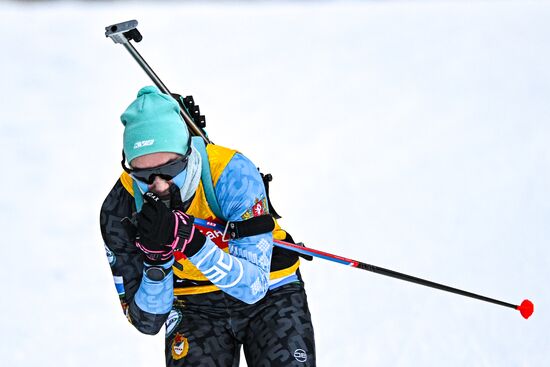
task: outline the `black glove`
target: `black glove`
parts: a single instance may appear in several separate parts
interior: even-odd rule
[[[137,231],[135,244],[145,255],[150,263],[163,263],[167,261],[171,258],[173,253],[174,231],[176,218],[170,209],[165,206],[160,198],[152,192],[148,192],[143,195],[144,201],[142,209],[136,216],[137,227]]]
[[[160,250],[165,245],[171,243],[174,239],[174,232],[175,218],[172,212],[154,192],[147,192],[143,195],[144,201],[142,209],[136,216],[138,231],[138,237],[139,241],[142,245],[150,247],[151,249]]]
[[[185,212],[185,206],[183,202],[182,202],[180,189],[174,184],[171,184],[169,188],[170,198],[170,208],[173,210],[179,210]]]
[[[188,257],[193,255],[198,252],[206,240],[205,236],[193,227],[194,217],[190,216],[179,210],[171,210],[165,206],[161,199],[155,194],[151,192],[146,192],[143,197],[145,202],[140,213],[136,214],[137,227],[136,246],[145,254],[149,261],[154,263],[165,262],[171,258],[174,251],[179,251],[184,253]],[[170,190],[171,198],[171,202],[175,204],[173,207],[178,208],[181,202],[180,191],[176,188]]]

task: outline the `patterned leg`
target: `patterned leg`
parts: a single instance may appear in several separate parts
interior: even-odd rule
[[[227,314],[218,308],[210,308],[204,305],[201,307],[188,306],[180,307],[174,307],[167,322],[167,332],[165,345],[166,367],[235,367],[239,366],[240,346],[227,324]]]
[[[244,345],[244,353],[249,367],[315,366],[315,354],[314,333],[304,288],[301,284],[294,283],[280,287],[269,293],[259,304],[249,322]]]

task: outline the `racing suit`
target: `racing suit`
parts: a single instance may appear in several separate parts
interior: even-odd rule
[[[292,241],[291,237],[276,224],[275,231],[226,241],[221,234],[198,227],[206,236],[206,242],[198,252],[189,258],[177,253],[174,259],[165,265],[168,275],[160,281],[151,280],[143,273],[144,257],[121,224],[122,219],[136,212],[139,192],[128,175],[123,173],[103,203],[100,219],[101,229],[110,266],[123,310],[130,322],[142,333],[155,334],[166,324],[166,366],[238,366],[241,344],[249,366],[315,366],[315,351],[313,329],[305,292],[298,268],[299,262],[296,254],[273,246],[273,238]],[[262,178],[253,163],[240,153],[220,146],[208,145],[206,149],[217,201],[227,221],[243,221],[269,212]],[[209,208],[202,181],[187,204],[186,214],[217,223],[224,223]]]

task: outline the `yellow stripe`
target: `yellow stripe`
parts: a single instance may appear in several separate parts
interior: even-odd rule
[[[120,180],[125,189],[133,196],[134,196],[133,181],[131,177],[127,172],[123,172],[120,177]]]
[[[208,279],[193,265],[189,259],[185,258],[178,261],[179,264],[181,264],[183,270],[180,270],[174,266],[172,268],[175,276],[181,279],[186,279],[198,281],[207,281]]]
[[[179,296],[208,293],[221,290],[217,286],[213,285],[207,285],[203,286],[199,286],[180,288],[174,288],[174,295]],[[298,269],[299,265],[299,259],[295,264],[288,268],[273,272],[270,273],[270,280],[281,278],[292,274]],[[175,271],[178,269],[174,268],[172,269]]]
[[[186,213],[193,216],[197,218],[201,218],[207,220],[212,220],[217,217],[215,215],[207,204],[207,200],[205,196],[204,188],[201,180],[195,193],[195,198],[192,202]]]
[[[270,273],[270,280],[272,280],[284,277],[293,274],[298,268],[300,264],[300,260],[297,260],[295,264],[291,266],[291,267],[276,271]]]
[[[198,281],[206,281],[208,280],[198,268],[187,258],[180,259],[178,262],[183,270],[178,269],[178,267],[174,266],[172,267],[174,275],[181,279],[186,279]],[[224,248],[223,251],[229,254],[229,248]]]
[[[220,289],[214,285],[207,285],[205,286],[188,287],[184,288],[174,288],[174,295],[177,296],[196,294],[202,294],[217,291]]]
[[[217,145],[209,144],[206,147],[206,149],[210,166],[211,174],[214,187],[216,186],[217,182],[224,170],[227,165],[237,151]]]

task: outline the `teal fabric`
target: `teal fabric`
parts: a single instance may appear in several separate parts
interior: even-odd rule
[[[185,155],[188,149],[187,143],[189,136],[189,132],[180,114],[180,109],[178,104],[172,97],[162,93],[156,86],[148,86],[143,88],[138,92],[137,97],[130,105],[121,116],[121,120],[124,126],[123,147],[127,161],[130,162],[137,157],[158,152],[171,152]]]
[[[133,184],[134,198],[136,206],[136,211],[139,212],[141,211],[143,204],[143,198],[141,192],[137,183],[134,179],[133,181]]]
[[[209,207],[216,216],[218,218],[225,221],[225,217],[223,215],[216,196],[213,184],[209,163],[204,140],[200,137],[192,137],[192,144],[201,156],[202,165],[201,170],[201,180],[203,183],[205,194]],[[137,182],[133,180],[134,199],[135,201],[137,211],[140,212],[143,205],[143,199]]]
[[[207,154],[206,149],[205,143],[202,137],[192,137],[192,143],[193,145],[201,155],[202,166],[201,175],[201,179],[205,193],[206,198],[209,206],[212,211],[216,216],[218,218],[225,221],[225,217],[223,215],[216,196],[215,193]]]

